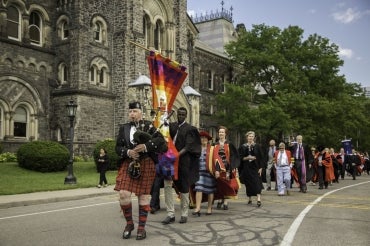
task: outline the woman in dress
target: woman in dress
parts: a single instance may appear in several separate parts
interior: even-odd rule
[[[201,155],[199,159],[199,180],[195,184],[195,189],[194,187],[195,195],[195,199],[196,205],[194,210],[192,214],[195,215],[200,216],[201,204],[204,201],[208,201],[208,205],[206,215],[212,215],[212,206],[214,198],[214,193],[216,190],[216,180],[214,176],[210,172],[206,163],[207,155],[209,155],[210,146],[209,142],[212,138],[206,131],[200,132],[201,142]]]
[[[228,129],[224,126],[220,126],[218,132],[218,136],[219,140],[211,147],[210,153],[209,164],[211,172],[214,173],[216,179],[217,185],[217,192],[215,195],[215,199],[221,199],[217,204],[217,208],[220,209],[228,210],[228,202],[224,199],[230,198],[234,198],[237,196],[237,192],[240,187],[237,178],[236,170],[240,163],[238,151],[234,145],[226,139],[228,133]]]
[[[248,204],[252,204],[252,196],[257,196],[257,206],[260,207],[261,205],[261,198],[262,182],[261,175],[262,171],[263,159],[260,145],[255,143],[255,133],[252,131],[250,131],[245,134],[246,139],[246,143],[242,144],[239,148],[240,160],[241,162],[239,167],[239,171],[241,182],[245,184],[246,190],[247,195],[249,199]]]

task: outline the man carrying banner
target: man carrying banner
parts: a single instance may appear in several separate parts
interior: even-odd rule
[[[180,107],[177,112],[177,116],[178,122],[170,123],[170,134],[172,138],[179,155],[178,175],[178,179],[173,181],[171,180],[164,180],[164,186],[165,202],[167,210],[167,217],[162,222],[162,224],[167,224],[175,222],[175,211],[172,190],[173,184],[180,194],[181,204],[180,202],[181,212],[181,217],[179,223],[186,223],[187,221],[189,206],[189,192],[190,186],[196,182],[199,178],[199,160],[201,149],[200,135],[197,129],[186,122],[187,112],[186,108]]]

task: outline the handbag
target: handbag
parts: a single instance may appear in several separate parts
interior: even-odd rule
[[[241,187],[240,179],[239,178],[236,172],[237,171],[232,171],[230,177],[230,179],[228,180],[230,187],[234,189],[236,191],[240,189]]]

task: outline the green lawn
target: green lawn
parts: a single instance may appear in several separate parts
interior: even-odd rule
[[[5,195],[27,193],[42,191],[47,191],[68,189],[94,187],[99,183],[99,173],[97,173],[95,165],[93,162],[77,162],[73,164],[74,175],[77,179],[77,184],[71,185],[64,184],[64,180],[67,175],[67,171],[50,173],[43,173],[27,170],[19,167],[17,163],[11,162],[7,162],[3,163],[0,163],[1,172],[0,173],[0,195]],[[109,171],[106,173],[107,179],[109,184],[114,184],[117,171]]]

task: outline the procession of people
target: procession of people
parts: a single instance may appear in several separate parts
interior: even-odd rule
[[[136,239],[143,240],[147,236],[145,228],[149,210],[153,215],[160,210],[160,203],[159,196],[161,187],[164,187],[164,203],[167,213],[161,224],[165,225],[175,223],[175,204],[173,190],[177,193],[180,203],[180,224],[188,223],[189,216],[189,209],[194,208],[190,214],[193,219],[205,215],[212,215],[214,209],[228,210],[233,208],[229,202],[241,195],[239,190],[244,183],[247,200],[246,205],[261,207],[262,201],[263,182],[267,182],[266,192],[274,192],[279,196],[287,196],[292,195],[291,189],[295,187],[301,192],[305,193],[309,192],[308,184],[314,185],[318,184],[317,189],[327,189],[332,185],[344,179],[346,174],[354,180],[365,171],[369,174],[370,166],[368,153],[360,153],[351,147],[345,146],[337,152],[330,148],[323,145],[311,146],[304,144],[302,135],[297,135],[295,140],[287,143],[281,141],[276,148],[274,138],[268,142],[268,147],[264,148],[262,143],[257,143],[255,131],[248,131],[245,135],[245,142],[237,146],[228,139],[229,132],[226,126],[218,126],[217,136],[213,138],[208,131],[198,129],[187,122],[188,113],[185,107],[180,107],[177,111],[177,121],[168,123],[170,138],[166,139],[156,127],[149,121],[143,120],[141,103],[136,101],[129,104],[129,122],[121,126],[116,142],[116,151],[121,159],[114,189],[118,191],[121,210],[126,222],[123,232],[122,239],[129,239],[135,227],[132,212],[131,194],[135,194],[138,198],[138,215]],[[177,149],[177,155],[178,167],[172,169],[166,176],[158,166],[161,162],[165,153],[170,150],[171,143]],[[257,197],[254,205],[252,197]],[[272,190],[272,182],[276,182]],[[203,211],[202,203],[206,203]]]

